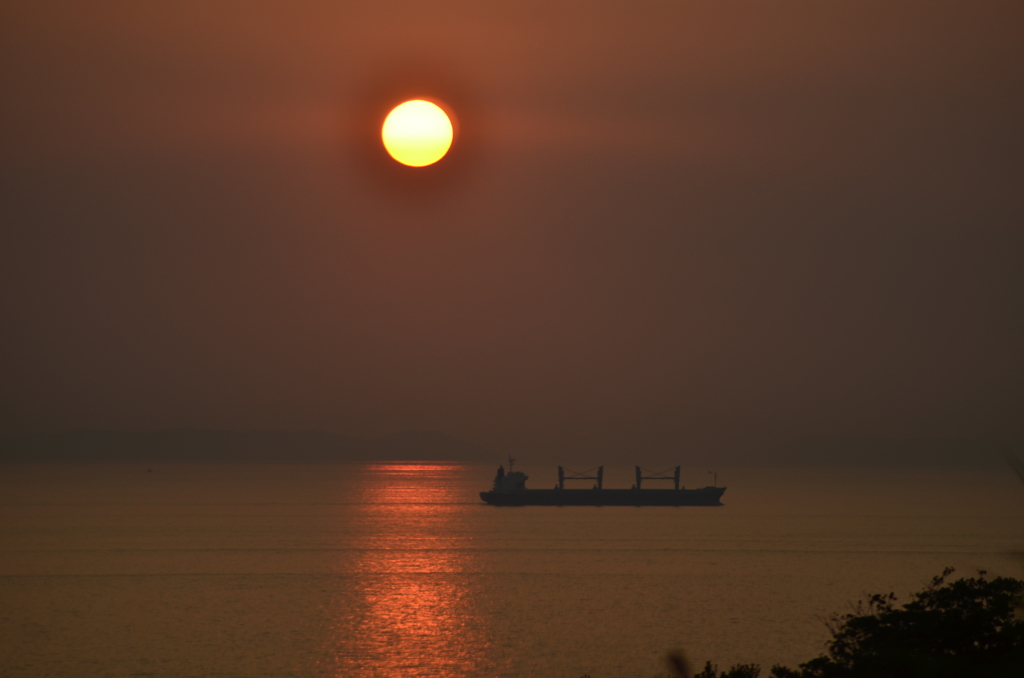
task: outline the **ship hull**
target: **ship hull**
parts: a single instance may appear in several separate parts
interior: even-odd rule
[[[600,489],[554,489],[550,490],[536,489],[511,492],[481,492],[480,497],[486,503],[497,506],[720,506],[725,487],[706,487],[698,489]]]

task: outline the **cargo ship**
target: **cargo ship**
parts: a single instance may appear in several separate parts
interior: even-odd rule
[[[629,489],[607,489],[603,487],[603,466],[582,473],[568,472],[562,466],[558,466],[558,484],[552,489],[526,489],[528,477],[525,473],[513,470],[514,459],[509,459],[509,472],[500,466],[495,477],[492,490],[479,493],[481,499],[488,504],[499,506],[720,506],[726,487],[717,487],[717,473],[714,486],[692,489],[680,487],[680,466],[675,467],[673,472],[645,472],[640,466],[635,467],[636,483]],[[596,481],[590,489],[565,488],[566,480]],[[660,488],[642,487],[644,481],[672,481],[674,486],[670,488]],[[596,471],[594,475],[586,474]]]

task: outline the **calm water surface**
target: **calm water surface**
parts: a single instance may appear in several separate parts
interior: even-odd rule
[[[1005,470],[724,470],[718,482],[729,487],[722,507],[495,508],[480,504],[476,493],[490,485],[492,467],[392,464],[360,466],[155,466],[151,471],[132,465],[0,466],[0,673],[7,676],[312,676],[375,677],[464,676],[612,678],[662,675],[665,652],[681,647],[694,662],[796,664],[817,654],[827,641],[824,619],[871,592],[917,590],[945,566],[1024,576],[1024,486]],[[526,468],[534,488],[554,485],[554,468]],[[607,486],[629,487],[629,468],[608,470]],[[706,468],[683,473],[687,486],[707,485]]]

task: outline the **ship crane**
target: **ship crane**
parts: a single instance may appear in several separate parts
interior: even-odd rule
[[[566,480],[597,480],[596,489],[601,490],[603,487],[603,466],[596,467],[596,469],[589,469],[586,471],[578,472],[558,466],[558,490],[565,490],[564,485]],[[596,475],[585,475],[596,470]],[[567,470],[572,475],[566,475]]]
[[[681,466],[675,466],[673,475],[667,475],[673,469],[668,469],[664,471],[652,471],[635,466],[636,480],[635,490],[641,490],[642,480],[670,480],[674,481],[674,490],[680,490],[680,472]],[[643,475],[644,470],[651,475]]]

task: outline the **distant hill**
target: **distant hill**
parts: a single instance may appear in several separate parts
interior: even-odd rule
[[[408,430],[381,438],[363,439],[320,431],[244,431],[172,429],[163,431],[139,432],[96,430],[72,430],[55,433],[20,435],[0,435],[0,462],[16,463],[71,462],[208,462],[335,463],[398,460],[420,461],[439,460],[470,462],[491,461],[491,454],[481,445],[439,433]]]

